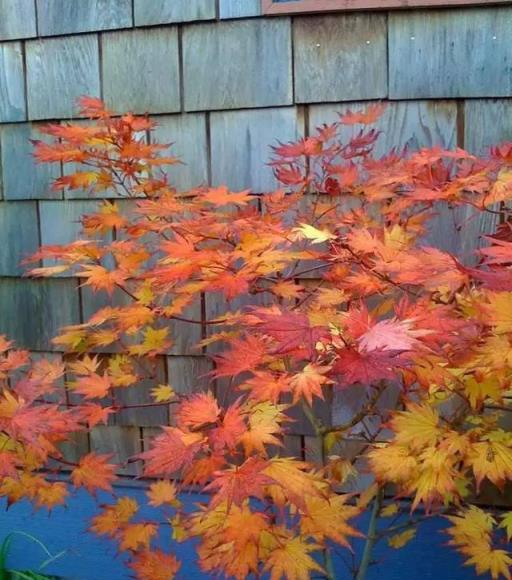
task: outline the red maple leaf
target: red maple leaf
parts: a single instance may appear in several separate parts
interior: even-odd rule
[[[214,507],[223,501],[227,501],[229,507],[233,503],[240,505],[247,499],[251,497],[259,499],[263,499],[264,487],[274,482],[270,477],[264,474],[263,470],[269,465],[269,461],[256,457],[249,457],[244,464],[216,473],[214,479],[209,485],[205,487],[206,491],[216,491],[211,501],[211,506]]]
[[[384,379],[392,380],[396,378],[396,372],[394,369],[405,364],[401,354],[391,351],[379,351],[361,352],[354,349],[347,348],[338,352],[338,359],[335,363],[332,371],[338,375],[338,385],[341,387],[346,387],[356,383],[360,383],[364,385],[369,385]]]
[[[318,342],[328,338],[329,334],[326,328],[319,326],[312,326],[306,314],[293,311],[285,312],[276,307],[266,309],[254,309],[247,318],[264,334],[272,338],[276,344],[272,354],[289,354],[299,359],[313,357],[316,351],[315,347]]]
[[[202,436],[194,433],[187,434],[174,427],[164,427],[164,432],[156,437],[152,442],[151,449],[136,456],[145,461],[144,474],[148,476],[170,476],[183,467],[190,464],[202,445]]]
[[[253,370],[262,362],[267,351],[265,345],[259,338],[250,335],[241,339],[236,339],[231,342],[231,349],[227,353],[219,355],[215,357],[216,367],[212,374],[216,378],[228,376],[234,376],[247,371]]]

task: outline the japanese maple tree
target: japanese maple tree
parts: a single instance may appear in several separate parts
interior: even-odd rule
[[[83,237],[71,244],[43,247],[34,259],[46,261],[31,270],[31,276],[72,275],[111,301],[81,324],[62,329],[54,344],[67,353],[64,364],[35,361],[2,342],[0,493],[12,502],[26,498],[49,508],[64,502],[69,488],[54,475],[67,468],[72,486],[110,490],[117,473],[112,457],[90,453],[71,466],[59,449],[72,433],[89,428],[124,410],[117,393],[137,387],[153,372],[155,357],[168,352],[176,337],[176,322],[201,326],[202,337],[196,351],[210,357],[214,366],[207,388],[189,395],[177,394],[171,383],[152,388],[153,405],[170,406],[172,419],[134,461],[143,461],[143,474],[152,479],[147,492],[149,504],[163,511],[158,521],[140,520],[135,499],[117,496],[92,520],[91,529],[129,553],[134,574],[141,580],[172,579],[180,565],[174,556],[156,547],[160,525],[170,525],[178,542],[196,538],[200,568],[213,575],[297,580],[312,577],[346,577],[348,571],[334,569],[333,549],[350,550],[354,537],[366,542],[363,556],[349,574],[364,579],[375,543],[385,538],[396,548],[408,543],[419,521],[438,514],[449,519],[447,539],[478,572],[510,579],[512,515],[484,507],[489,492],[503,492],[512,476],[512,436],[507,423],[512,407],[512,223],[508,205],[512,195],[512,144],[502,144],[482,159],[460,149],[395,150],[380,159],[373,154],[380,132],[370,127],[382,114],[382,106],[340,114],[338,122],[320,127],[313,136],[275,147],[271,164],[282,189],[260,195],[207,186],[180,193],[172,185],[172,165],[179,161],[148,137],[156,123],[147,118],[114,115],[98,100],[84,97],[81,107],[90,124],[53,124],[42,129],[52,142],[35,142],[35,157],[42,163],[58,163],[70,168],[52,185],[56,189],[115,193],[120,199],[102,201],[98,212],[82,217]],[[315,463],[290,454],[283,442],[298,412],[308,417],[320,449]],[[330,400],[351,391],[358,399],[348,419],[339,424],[320,419],[318,399]],[[190,319],[186,308],[212,293],[222,296],[226,308],[210,319]],[[431,233],[448,213],[459,223],[444,234],[448,246],[458,235],[463,251],[452,255]],[[207,498],[191,512],[180,503],[180,492],[192,486]],[[359,530],[357,516],[369,510],[370,527]],[[55,385],[64,375],[67,401],[60,399]],[[371,481],[347,494],[347,481]],[[357,455],[346,451],[354,441],[360,446]],[[97,350],[116,352],[106,359]],[[489,223],[487,232],[474,227]]]

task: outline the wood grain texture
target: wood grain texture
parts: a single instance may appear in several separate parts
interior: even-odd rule
[[[490,147],[505,141],[512,141],[512,100],[506,99],[481,99],[476,100],[467,100],[464,104],[464,148],[473,153],[481,155],[485,155]]]
[[[457,142],[457,108],[456,103],[447,101],[405,101],[403,102],[386,102],[384,113],[374,126],[381,131],[375,150],[376,156],[381,156],[387,153],[393,148],[400,149],[406,147],[413,150],[423,147],[441,146],[453,149]],[[344,113],[348,111],[365,111],[368,105],[360,101],[348,104],[344,103],[335,104],[317,105],[309,107],[309,134],[314,134],[316,128],[325,123],[329,124],[339,120],[338,113]],[[340,133],[341,139],[346,142],[356,135],[361,127],[357,125],[350,126],[344,125]]]
[[[225,184],[235,191],[249,188],[256,193],[271,191],[276,188],[277,182],[270,167],[266,165],[272,154],[270,146],[278,141],[285,142],[296,139],[303,134],[303,125],[302,116],[297,108],[278,108],[274,109],[212,113],[210,118],[212,169],[212,184],[217,185]]]
[[[37,206],[35,202],[5,202],[0,202],[0,276],[20,276],[26,271],[27,267],[20,264],[21,260],[36,252],[39,246],[39,230],[37,212]]]
[[[58,447],[62,454],[62,459],[68,462],[77,463],[81,457],[85,455],[90,451],[89,444],[89,435],[85,432],[78,432],[76,433],[72,433],[69,440],[59,444]],[[62,470],[67,471],[71,470],[71,466],[67,466],[56,462],[56,463]]]
[[[258,16],[262,14],[261,4],[261,0],[220,0],[219,9],[219,15],[221,19],[240,18],[245,17]]]
[[[83,201],[41,201],[39,207],[41,238],[42,245],[54,245],[67,244],[75,241],[82,237],[81,234],[82,230],[81,219],[84,214],[91,214],[98,210],[100,206],[100,202],[91,200]],[[45,259],[42,266],[52,266],[58,264],[58,261],[51,259]],[[65,277],[78,270],[75,268],[62,274]],[[113,261],[103,261],[108,266],[113,266]],[[107,239],[112,239],[110,234]],[[97,236],[98,240],[102,236]]]
[[[392,99],[509,96],[512,91],[512,45],[510,41],[510,30],[512,26],[512,7],[492,7],[486,8],[398,12],[389,14],[389,94]]]
[[[208,182],[208,156],[206,122],[206,116],[202,114],[182,114],[184,115],[161,116],[154,120],[159,124],[150,137],[152,142],[164,144],[172,143],[170,154],[179,158],[182,163],[171,166],[164,166],[163,170],[168,172],[169,182],[180,191],[184,191]]]
[[[294,47],[295,101],[299,103],[356,100],[361,99],[384,98],[387,94],[387,67],[386,56],[387,28],[385,15],[377,14],[343,14],[339,15],[300,17],[295,19],[293,29]]]
[[[170,330],[169,335],[172,341],[172,345],[168,354],[183,355],[189,354],[194,355],[200,354],[201,350],[197,348],[197,343],[202,339],[202,328],[201,324],[185,322],[178,320],[172,320],[166,323]],[[179,316],[196,321],[201,321],[201,303],[198,297],[192,304],[185,309]]]
[[[41,226],[41,240],[43,245],[50,245],[67,244],[79,239],[82,230],[81,219],[83,215],[93,213],[100,208],[100,202],[92,200],[84,201],[86,200],[74,201],[44,201],[40,202],[39,206]]]
[[[125,405],[147,405],[155,402],[151,395],[151,389],[158,385],[166,383],[166,362],[165,357],[157,357],[156,360],[144,362],[144,366],[147,367],[147,377],[143,377],[134,386],[119,388],[115,390],[115,396],[116,404]],[[121,410],[113,416],[113,420],[116,425],[142,426],[152,426],[165,425],[169,424],[169,408],[166,404],[165,406],[151,406],[132,408]]]
[[[42,165],[36,163],[32,155],[33,149],[30,139],[43,139],[38,132],[38,125],[28,124],[13,124],[0,126],[0,138],[1,172],[3,184],[3,198],[10,200],[39,199],[57,199],[61,197],[61,192],[51,191],[51,182],[60,175],[60,169],[58,164],[51,164]]]
[[[142,451],[141,431],[138,427],[122,426],[96,426],[90,432],[90,443],[91,451],[101,454],[112,454],[113,456],[111,461],[120,465],[117,473],[121,475],[140,475],[142,463],[139,461],[128,461]]]
[[[376,155],[381,156],[388,152],[394,147],[400,148],[407,147],[413,151],[423,147],[441,146],[450,149],[456,147],[458,140],[456,103],[447,101],[405,101],[386,103],[386,110],[374,127],[382,131],[375,150]],[[474,260],[474,251],[480,244],[479,236],[483,231],[491,231],[494,226],[494,218],[489,214],[475,218],[475,213],[467,207],[454,210],[440,203],[436,210],[438,214],[429,224],[429,231],[422,243],[435,246],[455,254],[465,261]],[[336,120],[340,111],[344,112],[349,108],[356,111],[364,109],[366,105],[362,103],[352,103],[350,107],[337,105],[321,105],[310,108],[310,132],[323,123],[329,123]],[[348,141],[358,130],[357,126],[345,126],[341,133],[343,141]],[[483,119],[479,122],[488,125],[488,121]],[[466,133],[470,128],[466,124]]]
[[[259,19],[216,23],[190,26],[184,29],[183,46],[185,109],[189,111],[286,105],[292,103],[291,46],[290,37],[290,20],[285,18],[272,20]]]
[[[25,88],[23,64],[23,53],[22,44],[18,42],[0,44],[0,122],[5,122],[22,121],[26,119],[25,92]]]
[[[213,368],[211,361],[203,356],[167,356],[168,379],[169,383],[177,393],[184,394],[188,394],[200,391],[204,391],[212,388],[212,381],[206,376]]]
[[[77,115],[76,100],[83,95],[94,96],[100,96],[99,54],[98,37],[92,33],[88,35],[72,36],[29,41],[26,45],[28,107],[29,119],[69,118]]]
[[[0,0],[0,40],[21,39],[36,36],[36,25],[35,0]]]
[[[171,27],[158,29],[105,33],[102,37],[102,73],[104,98],[109,106],[119,111],[132,111],[136,113],[157,113],[180,111],[180,93],[177,28]]]
[[[149,0],[134,0],[135,26],[141,26],[191,21],[216,19],[216,11],[215,0]]]
[[[227,300],[221,292],[209,292],[205,294],[205,307],[206,321],[210,322],[217,319],[222,319],[226,313],[233,313],[239,311],[244,311],[250,307],[267,306],[272,304],[273,298],[266,293],[262,293],[254,295],[243,294],[231,300]],[[225,352],[228,348],[225,342],[219,341],[208,345],[206,348],[209,354],[214,353]],[[208,324],[206,328],[207,336],[210,336],[220,331],[214,324]]]
[[[131,0],[37,0],[37,8],[38,31],[40,36],[48,36],[131,27],[133,24]]]
[[[51,345],[51,340],[58,332],[61,327],[79,322],[79,306],[77,286],[75,280],[65,279],[34,280],[14,278],[1,278],[0,283],[0,334],[5,334],[15,341],[21,347],[37,351],[51,351],[58,350]]]

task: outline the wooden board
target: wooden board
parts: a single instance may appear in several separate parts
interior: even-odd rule
[[[387,26],[386,16],[378,14],[340,14],[342,15],[300,17],[294,20],[293,34],[294,56],[295,102],[299,103],[355,100],[387,97],[387,64],[386,60]]]
[[[247,108],[286,105],[292,104],[291,37],[290,19],[270,20],[255,19],[189,26],[183,30],[183,57],[185,110],[190,111],[220,109]]]
[[[37,0],[38,33],[42,36],[48,36],[129,27],[133,25],[131,0]]]
[[[79,323],[79,306],[77,286],[75,280],[67,279],[36,280],[13,278],[1,278],[0,283],[0,334],[5,334],[16,342],[18,346],[37,351],[59,350],[52,345],[51,340],[58,332],[61,327]]]
[[[22,121],[26,119],[25,93],[25,87],[23,63],[23,51],[22,44],[18,42],[0,44],[0,122],[7,122]]]
[[[83,215],[93,213],[98,210],[100,206],[100,202],[91,200],[85,201],[43,201],[39,203],[39,210],[41,234],[41,245],[53,245],[68,244],[84,237],[82,230],[81,219]],[[42,261],[44,266],[52,266],[59,262],[52,259],[46,259]],[[69,276],[77,271],[77,267],[62,274],[64,277]]]
[[[211,379],[207,376],[213,367],[212,362],[205,356],[167,356],[168,381],[176,393],[183,394],[190,394],[211,389]]]
[[[452,149],[457,143],[457,106],[455,102],[447,101],[412,101],[394,102],[383,102],[385,106],[384,113],[378,121],[372,126],[381,132],[375,148],[375,156],[381,156],[387,153],[393,148],[400,149],[406,147],[413,150],[425,147],[441,146]],[[309,111],[309,134],[314,135],[315,129],[325,123],[329,124],[339,120],[339,113],[364,111],[373,103],[354,102],[310,106]],[[359,125],[347,126],[342,127],[340,135],[343,142],[348,142],[360,129]]]
[[[261,15],[261,0],[220,0],[219,9],[219,17],[222,19],[239,18],[255,16]]]
[[[215,0],[150,0],[134,0],[135,20],[135,26],[141,26],[191,21],[215,19],[216,15],[216,11]]]
[[[180,191],[184,191],[208,183],[208,151],[207,138],[206,115],[202,114],[181,114],[183,115],[160,116],[154,119],[158,124],[150,138],[153,143],[172,144],[168,154],[179,158],[182,163],[170,166],[165,166],[161,169],[168,173],[169,183]]]
[[[180,90],[178,54],[178,34],[175,26],[157,29],[106,33],[102,35],[102,70],[103,96],[108,106],[119,112],[131,111],[137,113],[157,113],[180,111]]]
[[[40,139],[44,140],[38,130],[38,124],[19,123],[0,126],[0,147],[2,171],[3,198],[7,200],[58,199],[62,197],[61,192],[51,191],[51,182],[61,175],[59,164],[37,164],[33,157],[33,147],[29,139]]]
[[[36,202],[5,202],[0,202],[0,276],[19,276],[26,272],[28,266],[22,266],[21,261],[36,252],[39,247],[39,231]]]
[[[512,26],[512,7],[495,7],[491,9],[484,8],[397,12],[389,14],[389,94],[391,99],[479,97],[508,96],[512,93],[512,76],[509,71],[512,57],[512,46],[510,42],[510,30]]]
[[[0,0],[0,40],[19,39],[32,37],[37,35],[35,5],[34,0]]]
[[[77,115],[77,99],[83,95],[94,96],[100,96],[99,59],[98,36],[92,34],[70,37],[64,37],[30,41],[26,43],[27,89],[29,119],[69,118]]]
[[[233,190],[238,191],[249,188],[256,193],[268,192],[277,188],[277,181],[273,175],[272,168],[267,165],[272,155],[271,145],[298,139],[303,133],[303,119],[301,109],[291,108],[277,108],[247,111],[229,111],[212,113],[210,117],[212,169],[212,185],[225,184]]]
[[[125,475],[141,475],[142,461],[129,461],[136,455],[142,451],[142,438],[141,431],[138,427],[116,426],[96,426],[90,432],[90,443],[91,451],[101,454],[113,454],[112,461],[121,465],[118,474]]]
[[[512,100],[506,99],[477,99],[464,101],[464,126],[465,130],[464,141],[464,148],[473,153],[483,155],[487,154],[489,147],[507,141],[512,141]]]
[[[151,395],[151,389],[159,384],[166,383],[167,378],[165,357],[158,357],[153,361],[147,361],[144,367],[148,367],[147,372],[148,377],[143,376],[143,369],[136,369],[140,372],[142,380],[135,385],[128,387],[115,389],[116,404],[127,405],[148,405],[155,402]],[[148,426],[165,425],[169,423],[169,411],[168,406],[143,406],[145,407],[132,408],[121,410],[113,416],[113,420],[116,425],[141,426]],[[154,373],[154,377],[148,376]]]

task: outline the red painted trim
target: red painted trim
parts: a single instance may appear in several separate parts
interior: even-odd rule
[[[511,0],[294,0],[287,2],[281,2],[277,3],[272,0],[261,0],[262,4],[262,13],[268,15],[290,14],[323,12],[330,11],[345,11],[411,8],[443,7],[456,6],[512,4]]]

